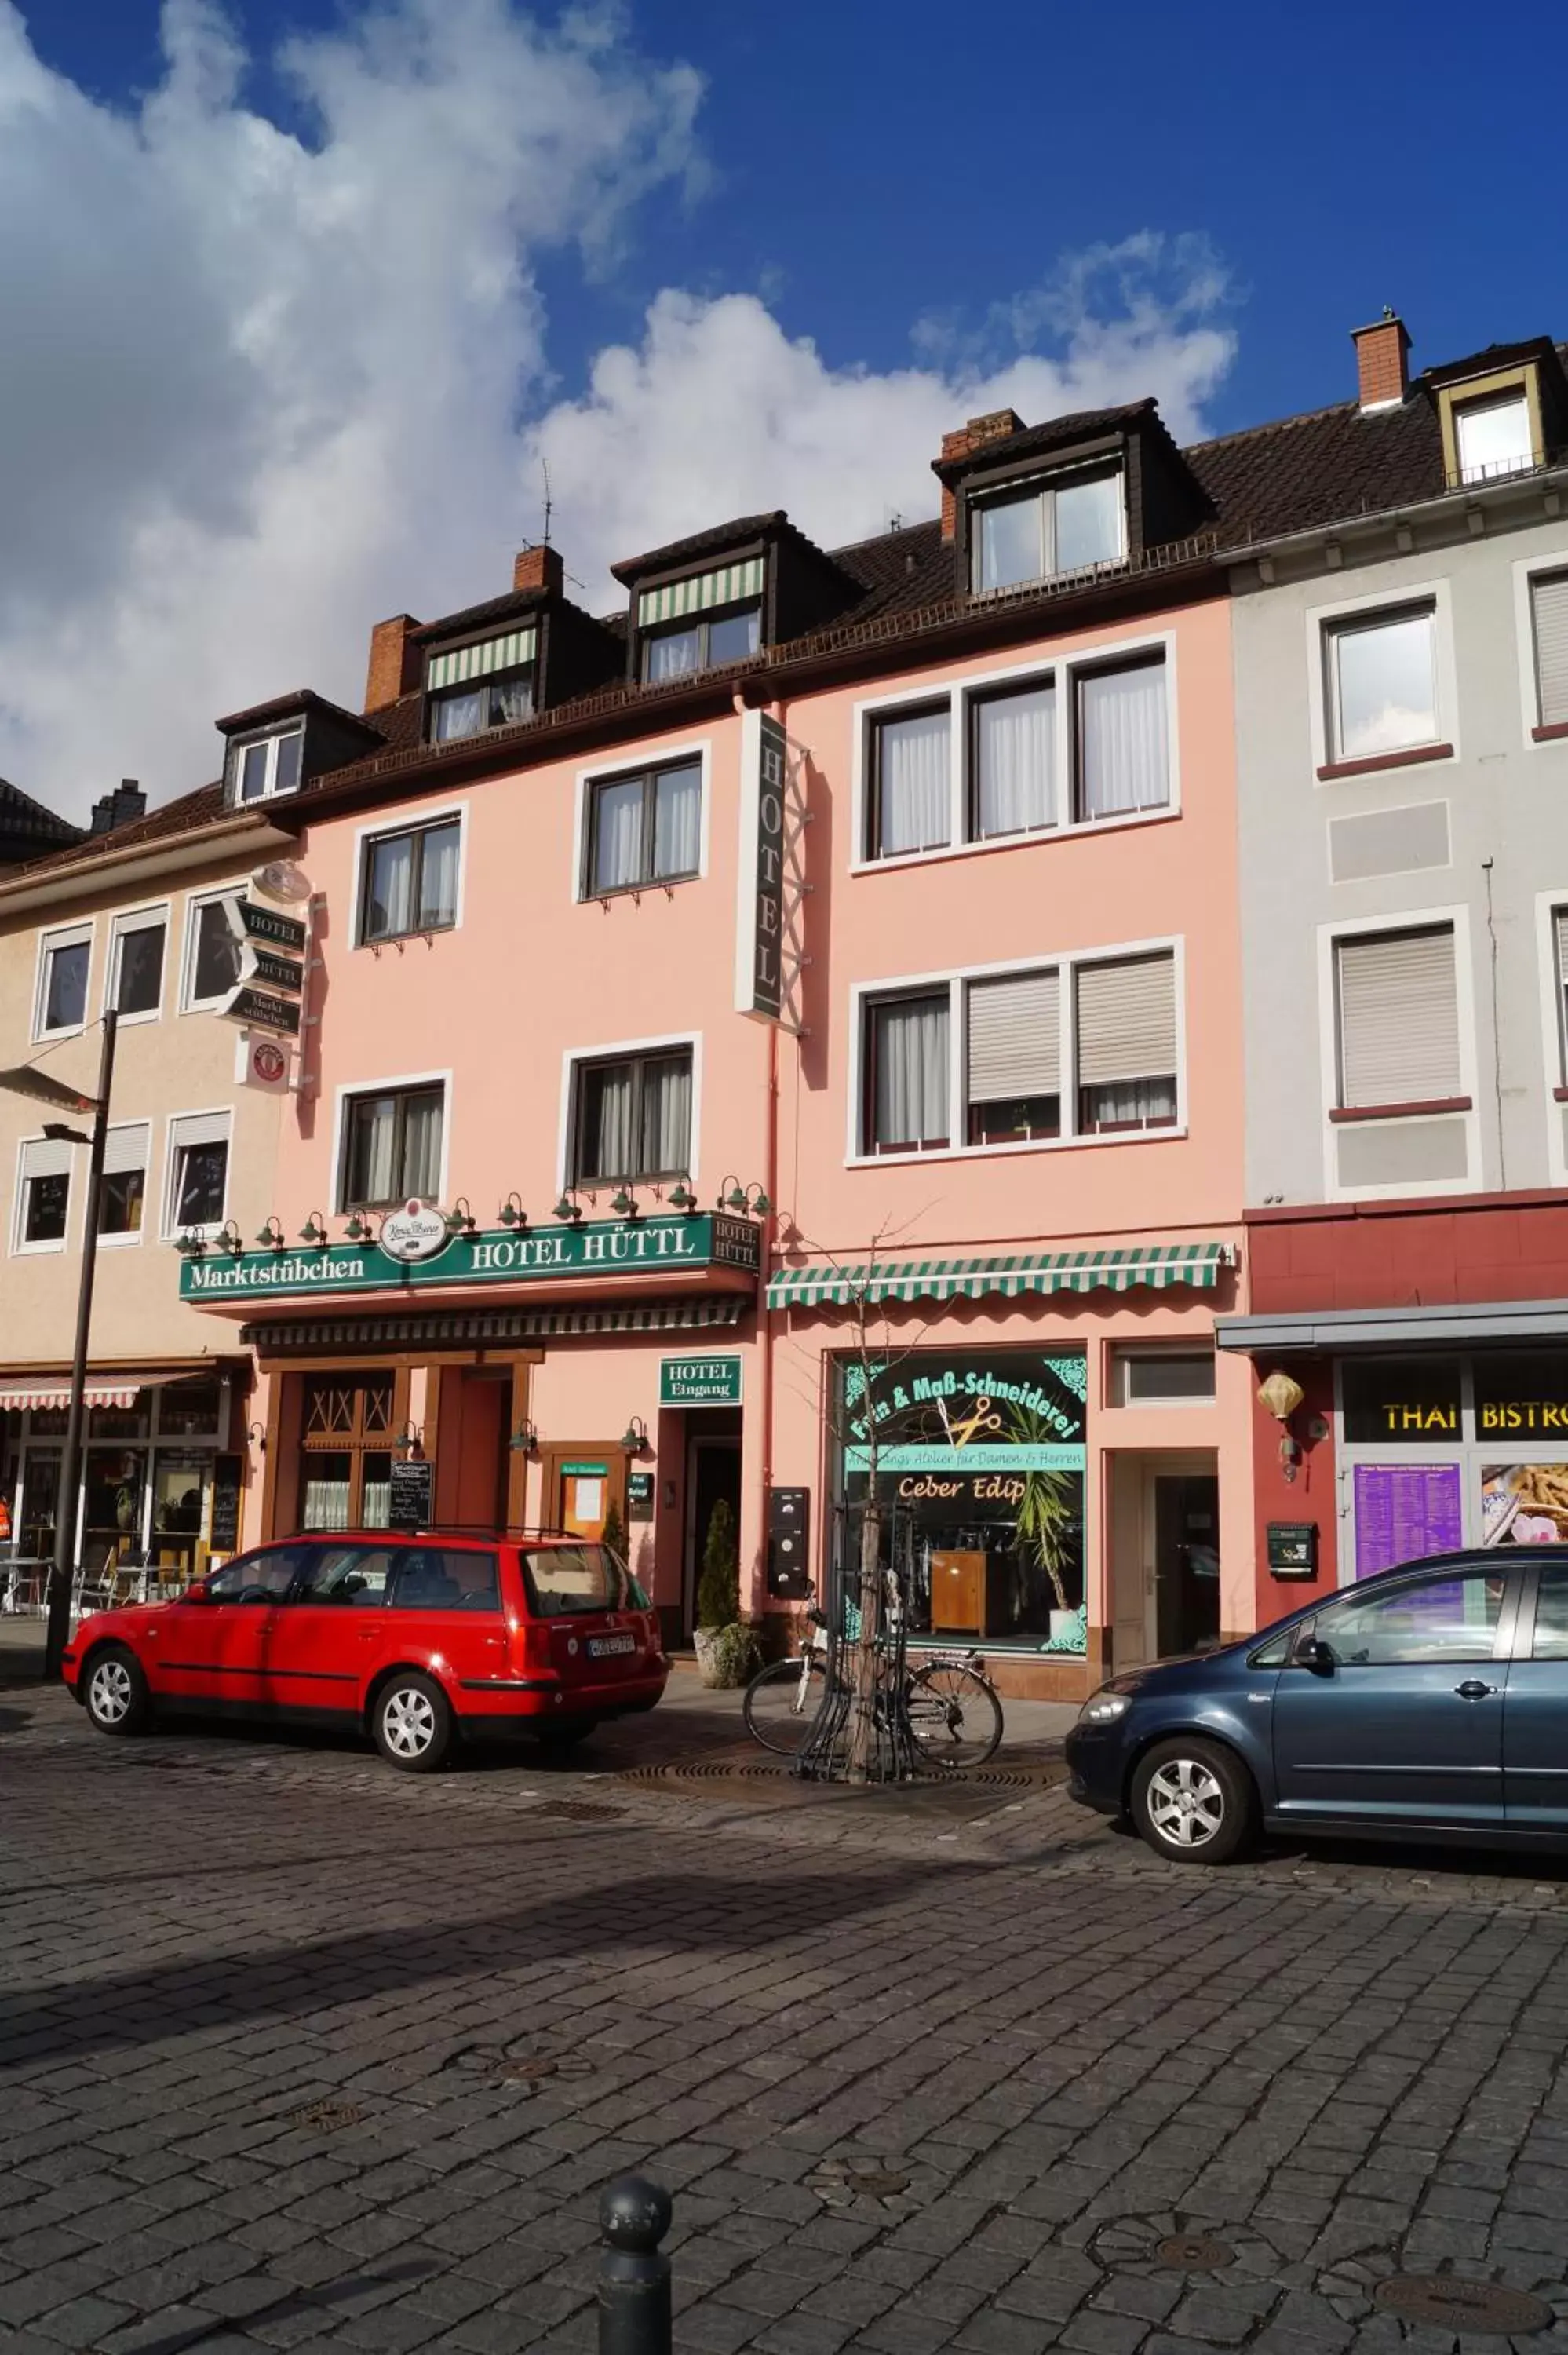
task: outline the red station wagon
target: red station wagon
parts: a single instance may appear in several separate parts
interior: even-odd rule
[[[655,1611],[620,1560],[602,1545],[565,1536],[364,1532],[302,1535],[242,1554],[172,1602],[119,1608],[83,1619],[64,1658],[65,1681],[100,1732],[125,1735],[174,1710],[344,1724],[369,1734],[390,1764],[416,1773],[439,1767],[456,1737],[524,1732],[563,1748],[606,1717],[652,1709],[670,1675]]]

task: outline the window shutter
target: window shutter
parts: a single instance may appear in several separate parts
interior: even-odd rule
[[[1568,987],[1568,908],[1560,908],[1554,911],[1553,919],[1558,982],[1561,987]]]
[[[69,1175],[72,1167],[73,1146],[68,1142],[37,1137],[24,1144],[22,1158],[22,1184],[39,1178]]]
[[[149,1131],[146,1123],[137,1123],[109,1129],[106,1136],[103,1169],[106,1177],[146,1170],[149,1157]]]
[[[1461,1093],[1456,965],[1452,927],[1351,938],[1338,943],[1341,1103],[1349,1109],[1446,1100]]]
[[[1568,572],[1533,581],[1532,596],[1539,702],[1539,724],[1544,727],[1568,723]]]
[[[968,990],[968,1101],[976,1104],[1058,1093],[1060,1086],[1060,975],[1054,971],[972,982]]]
[[[1076,978],[1078,1082],[1085,1087],[1118,1082],[1173,1076],[1177,1070],[1173,955],[1165,954],[1078,968]]]
[[[177,1116],[171,1124],[171,1144],[175,1150],[186,1147],[227,1144],[229,1138],[230,1114],[226,1111],[204,1114]]]

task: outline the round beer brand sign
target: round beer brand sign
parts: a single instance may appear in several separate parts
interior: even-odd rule
[[[281,1048],[270,1039],[253,1039],[250,1044],[250,1067],[256,1081],[263,1086],[271,1087],[281,1084],[287,1075],[288,1057]]]
[[[411,1199],[400,1209],[388,1212],[383,1219],[378,1238],[381,1250],[389,1256],[403,1263],[425,1262],[435,1258],[451,1239],[444,1214],[437,1208]]]

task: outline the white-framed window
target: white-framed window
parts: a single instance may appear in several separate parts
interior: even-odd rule
[[[1340,1114],[1467,1108],[1460,1022],[1455,927],[1451,922],[1343,934],[1333,942],[1338,1081],[1336,1102]]]
[[[1432,598],[1347,613],[1324,623],[1322,643],[1327,767],[1337,768],[1444,748],[1436,603]]]
[[[122,1022],[156,1019],[161,1011],[170,911],[166,904],[117,914],[112,922],[106,983],[106,1004],[114,1007]]]
[[[955,1152],[997,1152],[1176,1130],[1184,1114],[1179,944],[1162,943],[1121,950],[1073,954],[1033,965],[988,968],[857,987],[853,994],[850,1160]]]
[[[446,1080],[438,1078],[344,1092],[340,1101],[340,1131],[337,1208],[341,1210],[393,1208],[410,1199],[439,1200],[443,1180],[447,1091]]]
[[[1552,995],[1556,1059],[1555,1085],[1560,1089],[1568,1087],[1568,901],[1560,901],[1550,909]]]
[[[1172,647],[1163,639],[1081,653],[1050,665],[987,675],[942,689],[862,706],[857,716],[855,867],[986,847],[998,842],[1166,816],[1179,806]]]
[[[655,1183],[690,1177],[693,1168],[695,1082],[695,1042],[688,1040],[652,1043],[569,1057],[566,1183],[586,1190],[609,1184]]]
[[[1536,464],[1530,403],[1522,385],[1465,400],[1456,399],[1452,407],[1459,480],[1466,485],[1498,479],[1530,469]]]
[[[464,825],[462,811],[445,811],[397,828],[361,835],[358,940],[365,946],[456,927],[461,921]]]
[[[579,895],[585,899],[694,879],[702,871],[704,765],[699,756],[684,755],[630,772],[589,779],[587,789],[585,863]]]
[[[150,1159],[151,1126],[145,1121],[111,1126],[107,1132],[99,1210],[99,1235],[101,1243],[129,1244],[142,1240]]]
[[[301,783],[303,731],[302,721],[281,730],[236,741],[229,748],[230,798],[235,804],[247,805],[293,794]]]
[[[69,1141],[36,1136],[23,1140],[19,1147],[17,1185],[12,1249],[16,1253],[56,1252],[65,1249],[69,1220],[74,1147]]]
[[[33,1030],[34,1039],[75,1034],[85,1028],[93,933],[91,922],[56,928],[40,933]]]
[[[469,645],[433,652],[428,657],[426,679],[430,741],[453,741],[530,719],[535,708],[537,626],[529,624]]]
[[[1126,551],[1123,478],[1120,464],[1052,480],[1043,480],[969,499],[970,583],[976,592],[997,591],[1122,560]]]
[[[1568,570],[1532,571],[1529,577],[1530,646],[1533,692],[1531,728],[1542,731],[1568,730]]]
[[[221,1110],[171,1116],[168,1122],[164,1227],[164,1240],[174,1240],[184,1233],[209,1234],[216,1232],[226,1220],[230,1153],[231,1113]]]
[[[1215,1352],[1212,1344],[1150,1347],[1118,1344],[1113,1347],[1111,1403],[1125,1408],[1205,1405],[1213,1403],[1216,1395]]]
[[[646,684],[659,684],[746,658],[757,653],[760,641],[761,610],[759,602],[722,613],[681,622],[664,628],[646,631],[642,642],[642,676]]]
[[[239,943],[229,922],[226,902],[244,887],[233,884],[223,890],[191,896],[186,904],[180,1003],[184,1012],[206,1011],[219,1004],[238,982],[241,960]]]

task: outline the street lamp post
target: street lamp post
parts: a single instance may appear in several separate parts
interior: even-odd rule
[[[104,1012],[98,1094],[92,1098],[29,1065],[0,1071],[0,1088],[37,1099],[63,1110],[94,1114],[90,1140],[58,1124],[46,1124],[44,1133],[90,1145],[75,1341],[67,1424],[59,1477],[53,1564],[48,1590],[46,1642],[46,1677],[58,1677],[69,1631],[88,1354],[96,1262],[101,1187],[118,1018],[116,1010]]]

